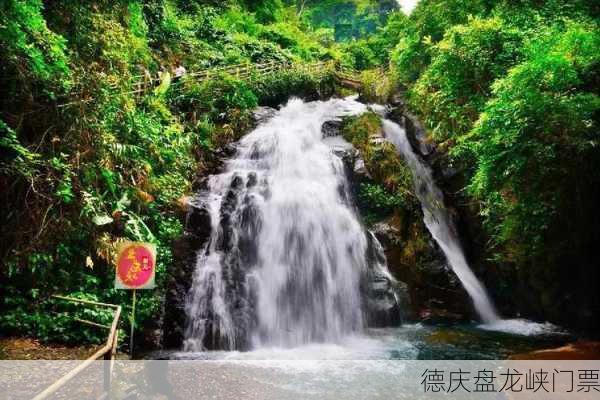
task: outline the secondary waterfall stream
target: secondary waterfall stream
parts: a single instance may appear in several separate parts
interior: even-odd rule
[[[393,143],[397,150],[404,158],[412,173],[416,195],[420,202],[424,216],[424,223],[444,253],[451,267],[470,296],[479,315],[484,323],[493,323],[500,319],[484,287],[470,269],[463,252],[460,243],[452,218],[444,205],[444,199],[442,191],[436,185],[430,168],[416,156],[411,146],[404,129],[396,123],[383,119],[383,127],[386,137]]]
[[[294,98],[271,119],[244,137],[237,145],[237,153],[226,165],[225,172],[210,177],[207,186],[196,199],[197,207],[203,207],[210,216],[211,235],[204,248],[198,252],[194,278],[186,303],[187,320],[184,350],[256,348],[266,346],[291,347],[314,342],[335,342],[344,336],[361,330],[365,326],[364,303],[362,297],[365,276],[377,274],[373,269],[384,269],[381,246],[370,246],[370,241],[377,240],[366,232],[356,215],[343,162],[322,139],[321,126],[325,121],[366,111],[366,106],[353,100],[345,99],[306,103]],[[380,253],[369,271],[368,249]],[[380,274],[379,283],[389,278],[389,274]]]

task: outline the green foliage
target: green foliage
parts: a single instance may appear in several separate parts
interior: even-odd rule
[[[387,74],[380,70],[366,70],[361,73],[360,78],[362,86],[359,92],[361,100],[368,103],[386,104],[397,89],[396,83],[393,76]]]
[[[479,212],[487,237],[482,250],[488,260],[512,278],[532,289],[527,298],[531,308],[555,320],[573,322],[597,329],[597,323],[589,317],[600,303],[600,297],[585,283],[590,279],[597,279],[595,264],[599,231],[595,208],[600,199],[597,188],[600,153],[598,149],[598,91],[599,17],[597,4],[578,0],[470,2],[421,0],[405,25],[399,25],[398,41],[392,53],[392,66],[400,84],[407,88],[409,107],[421,117],[447,163],[459,171],[451,184],[465,213]],[[559,306],[556,299],[567,299]],[[578,314],[577,319],[564,314]],[[503,283],[512,286],[513,281]]]
[[[390,0],[378,1],[366,0],[339,0],[309,1],[299,1],[297,9],[298,13],[313,26],[333,29],[336,40],[341,42],[365,37],[375,32],[377,28],[383,25],[391,12],[398,9],[398,5],[396,1]]]
[[[432,46],[442,39],[446,30],[455,25],[466,23],[469,17],[479,15],[487,9],[486,0],[481,0],[465,2],[458,0],[452,0],[441,2],[434,0],[421,0],[410,16],[411,23],[399,28],[403,34],[399,36],[399,40],[392,54],[392,60],[402,84],[411,84],[418,79],[420,75],[431,62],[431,56]]]
[[[358,196],[359,206],[363,209],[367,210],[368,213],[372,213],[373,218],[381,219],[383,217],[392,214],[397,209],[405,206],[404,198],[396,193],[391,192],[383,186],[379,184],[369,183],[361,183],[359,187]]]
[[[205,114],[211,121],[231,124],[239,122],[243,124],[247,124],[251,109],[257,106],[257,97],[246,82],[226,74],[221,74],[199,83],[193,78],[185,79],[180,89],[172,94],[172,104],[183,112],[193,112]]]
[[[397,11],[389,14],[385,25],[379,27],[376,32],[367,38],[367,42],[377,59],[377,64],[383,66],[387,65],[389,63],[392,51],[399,41],[405,35],[406,29],[410,26],[410,22],[407,16],[402,11]]]
[[[22,145],[18,140],[16,132],[7,125],[4,121],[0,120],[0,173],[7,175],[11,175],[22,176],[30,180],[36,171],[39,155],[31,151]]]
[[[292,24],[285,22],[278,22],[267,26],[259,33],[259,38],[269,41],[288,51],[293,57],[297,57],[303,60],[312,60],[328,58],[330,53],[329,49],[322,47],[332,44],[331,32],[324,30],[318,33],[307,31],[297,24]]]
[[[372,49],[370,48],[365,40],[356,40],[350,42],[342,47],[343,51],[342,63],[347,67],[359,70],[363,70],[375,67],[376,63],[376,56]]]
[[[310,26],[303,25],[293,12],[276,0],[268,2],[235,2],[158,0],[115,2],[105,1],[44,2],[31,0],[3,2],[0,8],[0,54],[5,62],[0,67],[5,83],[0,104],[0,184],[12,190],[2,191],[0,217],[4,227],[0,249],[3,267],[0,273],[1,304],[0,329],[3,333],[32,335],[44,340],[100,342],[105,332],[74,325],[73,316],[106,324],[108,317],[102,313],[73,309],[49,299],[55,293],[127,305],[131,293],[114,289],[113,259],[116,246],[124,240],[149,241],[158,245],[157,290],[140,293],[138,323],[150,327],[157,319],[165,286],[165,272],[173,263],[172,242],[183,234],[181,198],[190,194],[194,177],[210,164],[215,149],[240,137],[250,125],[250,111],[261,101],[282,103],[291,94],[317,93],[332,80],[329,75],[298,72],[242,80],[222,73],[198,82],[190,76],[174,79],[173,69],[182,65],[190,72],[207,67],[250,62],[318,60],[331,57],[334,51],[323,46],[331,43],[325,31],[313,36]]]
[[[345,119],[342,131],[344,138],[349,141],[358,149],[373,182],[362,182],[359,188],[358,196],[362,206],[375,216],[382,217],[390,214],[395,209],[401,208],[407,210],[416,210],[416,204],[412,189],[412,176],[409,169],[398,155],[394,147],[389,143],[380,143],[382,125],[380,116],[372,112],[368,112],[361,115]]]
[[[381,132],[382,126],[381,120],[379,116],[372,112],[368,112],[356,117],[347,118],[344,122],[343,133],[344,138],[352,143],[357,148],[360,150],[366,150],[371,136],[377,135]]]
[[[569,24],[565,30],[557,28],[548,30],[541,40],[533,41],[528,47],[525,61],[510,70],[505,78],[497,81],[493,87],[494,97],[486,106],[473,132],[462,140],[458,155],[471,154],[476,160],[476,171],[470,186],[472,194],[483,202],[483,212],[498,241],[520,241],[527,251],[545,251],[544,242],[553,226],[561,220],[561,207],[568,206],[572,193],[566,191],[577,178],[581,163],[597,164],[599,159],[597,115],[600,110],[600,99],[597,94],[598,85],[595,70],[600,64],[600,36],[593,27],[580,24]]]
[[[283,9],[283,4],[282,0],[264,0],[260,1],[256,0],[244,0],[243,3],[247,6],[250,11],[254,12],[257,20],[262,23],[270,23],[274,22],[278,20],[282,17]]]
[[[447,31],[443,40],[432,47],[433,61],[412,88],[409,94],[411,105],[425,116],[424,121],[432,130],[433,137],[441,141],[453,136],[462,134],[468,131],[478,116],[490,95],[490,87],[494,80],[503,75],[509,67],[517,61],[522,40],[520,32],[513,28],[505,27],[499,18],[486,19],[472,18],[466,25],[455,25]]]
[[[62,91],[68,87],[68,81],[64,80],[69,71],[65,39],[49,30],[42,14],[43,5],[41,0],[6,0],[0,6],[0,55],[3,61],[4,76],[9,76],[6,70],[10,69],[13,76],[23,82],[29,79],[35,82],[49,82],[49,88],[55,88]]]
[[[255,77],[251,82],[252,89],[259,99],[261,104],[276,106],[283,103],[288,98],[290,93],[303,98],[315,98],[325,97],[332,94],[334,89],[333,76],[330,71],[311,71],[301,68],[289,68],[275,73],[260,77]]]

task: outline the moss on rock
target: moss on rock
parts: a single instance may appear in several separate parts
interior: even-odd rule
[[[428,315],[433,304],[444,304],[448,312],[457,313],[461,316],[468,314],[467,303],[463,290],[456,290],[458,284],[446,270],[443,255],[434,243],[423,222],[421,207],[413,192],[413,183],[411,171],[392,144],[384,139],[381,117],[373,112],[368,112],[361,115],[347,118],[343,121],[342,136],[358,150],[359,158],[363,160],[368,173],[355,177],[355,184],[358,207],[366,224],[370,226],[384,248],[390,271],[398,280],[406,283],[409,289],[411,309],[405,310],[408,318],[417,318],[421,315]]]

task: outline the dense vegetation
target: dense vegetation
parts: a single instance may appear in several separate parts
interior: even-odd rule
[[[398,82],[405,87],[409,107],[419,114],[440,150],[447,154],[446,162],[461,171],[462,182],[454,190],[467,186],[458,202],[471,203],[471,210],[481,215],[489,240],[482,245],[488,265],[500,270],[500,281],[489,282],[492,287],[505,287],[505,301],[522,303],[515,307],[536,316],[587,327],[598,326],[594,316],[600,305],[598,293],[588,283],[599,279],[595,251],[600,235],[600,221],[594,206],[600,199],[598,190],[600,159],[598,126],[600,103],[599,97],[600,35],[597,3],[581,1],[433,1],[423,0],[403,24],[391,57]],[[528,293],[518,298],[514,294]]]
[[[0,103],[0,179],[2,190],[2,303],[0,322],[2,333],[32,334],[43,339],[95,338],[99,331],[68,330],[68,316],[47,313],[49,304],[56,311],[66,311],[65,304],[54,307],[48,295],[58,293],[127,304],[129,293],[112,289],[114,277],[111,261],[116,245],[124,239],[155,242],[158,246],[158,292],[141,294],[139,322],[154,320],[160,309],[164,272],[173,262],[173,240],[182,234],[186,196],[191,194],[194,179],[205,174],[219,148],[241,136],[251,125],[250,111],[259,103],[277,105],[291,95],[320,95],[331,90],[330,76],[289,68],[278,73],[246,79],[220,73],[203,82],[186,76],[176,81],[173,70],[182,65],[190,72],[212,67],[250,63],[258,64],[273,61],[295,63],[339,59],[341,50],[334,40],[335,25],[312,28],[307,12],[315,12],[315,4],[299,12],[294,5],[281,2],[140,0],[44,2],[40,0],[9,0],[0,5],[0,45],[2,92]],[[86,311],[84,317],[105,322],[108,315]]]
[[[221,147],[240,137],[252,125],[251,110],[258,104],[277,105],[293,94],[311,96],[331,92],[331,76],[290,69],[262,78],[243,79],[223,73],[205,81],[173,76],[175,68],[183,65],[188,72],[217,66],[274,61],[296,63],[330,60],[363,71],[367,99],[385,101],[398,87],[404,94],[407,108],[419,115],[442,156],[442,165],[460,171],[450,185],[461,213],[478,215],[484,238],[479,240],[479,269],[497,271],[489,284],[499,296],[524,293],[510,309],[587,328],[596,327],[600,296],[594,286],[599,277],[594,250],[600,238],[600,220],[595,209],[600,199],[600,154],[598,143],[600,35],[598,6],[594,2],[558,0],[485,1],[422,0],[409,17],[397,10],[396,1],[289,1],[67,0],[63,1],[7,0],[0,5],[0,118],[1,256],[0,286],[3,296],[0,330],[4,333],[30,334],[45,339],[98,339],[96,331],[68,330],[70,318],[45,312],[55,304],[47,296],[58,293],[127,304],[128,292],[112,289],[113,273],[111,262],[116,244],[127,239],[155,242],[159,251],[158,291],[141,296],[139,322],[154,320],[161,308],[162,277],[173,261],[173,240],[182,234],[185,203],[195,179],[207,173]],[[408,174],[385,146],[371,153],[366,142],[375,121],[370,115],[348,122],[346,133],[362,152],[376,179],[363,185],[360,198],[380,217],[401,208],[419,212],[408,190]],[[390,69],[384,80],[377,68]],[[101,320],[109,315],[80,316]],[[501,288],[521,287],[520,292]]]

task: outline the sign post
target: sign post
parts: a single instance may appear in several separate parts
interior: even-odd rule
[[[134,340],[135,320],[135,316],[136,294],[136,289],[132,289],[132,309],[130,319],[130,358],[133,359]]]
[[[133,358],[135,320],[136,289],[150,289],[155,287],[156,248],[154,244],[137,242],[127,242],[120,246],[118,253],[117,260],[115,280],[115,287],[118,289],[127,289],[132,290],[132,305],[130,319],[130,357]]]

